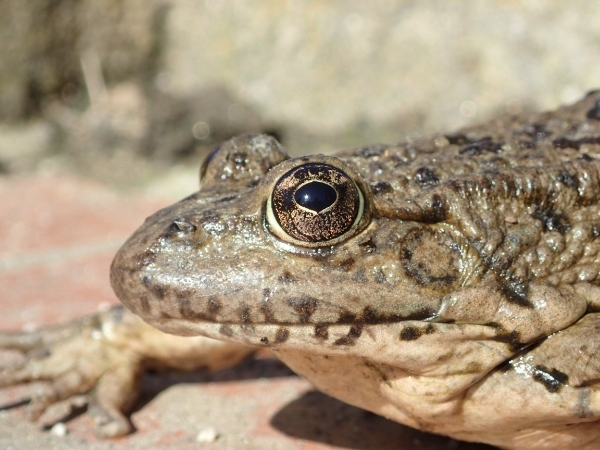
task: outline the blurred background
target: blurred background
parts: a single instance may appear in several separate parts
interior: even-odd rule
[[[560,1],[556,0],[381,0],[369,2],[354,0],[235,0],[0,0],[0,170],[1,174],[73,172],[123,185],[143,184],[170,171],[195,173],[203,154],[218,143],[238,133],[259,131],[273,134],[294,154],[327,152],[379,141],[390,142],[414,138],[424,133],[448,131],[498,115],[547,109],[576,100],[588,90],[600,87],[600,3],[589,0]]]
[[[198,186],[198,167],[206,152],[231,136],[246,132],[267,132],[277,137],[294,154],[330,152],[359,145],[415,139],[426,133],[446,132],[499,115],[545,110],[574,101],[600,84],[600,2],[592,0],[229,0],[0,0],[0,287],[0,329],[24,330],[73,319],[118,302],[108,283],[108,269],[115,251],[145,217],[193,191]],[[71,439],[40,432],[38,427],[23,420],[27,392],[20,388],[0,390],[0,448],[109,449],[197,449],[197,434],[208,424],[220,433],[211,449],[397,449],[399,441],[405,449],[489,449],[417,432],[311,392],[311,386],[277,365],[259,360],[217,375],[146,379],[141,405],[131,416],[137,432],[117,442],[99,442],[91,436],[92,420],[84,414],[66,422]],[[188,380],[204,384],[205,390],[188,384]]]

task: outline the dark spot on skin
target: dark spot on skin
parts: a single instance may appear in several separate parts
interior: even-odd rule
[[[459,154],[466,154],[470,156],[474,156],[482,154],[484,151],[483,147],[479,144],[475,143],[474,144],[470,144],[466,146],[459,150]]]
[[[308,296],[303,296],[299,297],[294,297],[287,300],[288,305],[293,308],[295,312],[299,315],[300,322],[304,323],[308,322],[312,314],[314,313],[318,306],[319,300],[315,298]]]
[[[465,369],[464,368],[463,373],[468,373],[477,374],[481,373],[483,369],[483,365],[479,362],[475,361],[470,361],[467,365]]]
[[[222,308],[222,304],[221,303],[218,299],[218,297],[213,295],[209,297],[208,302],[208,313],[214,316],[215,316],[219,313]]]
[[[189,293],[183,293],[178,296],[178,303],[179,307],[178,309],[181,317],[190,320],[195,320],[212,321],[213,318],[201,312],[195,311],[192,306],[188,298]]]
[[[404,341],[406,341],[417,340],[420,336],[421,338],[422,333],[420,329],[416,327],[408,326],[410,327],[406,327],[401,331],[400,335],[400,339]]]
[[[593,159],[589,154],[585,153],[578,157],[578,159],[583,160],[589,162],[590,162],[594,161],[594,157]]]
[[[485,152],[494,153],[498,153],[502,152],[502,148],[505,142],[494,142],[491,137],[485,137],[481,139],[476,141],[475,141],[459,150],[459,154],[466,154],[472,156],[480,155]]]
[[[536,143],[553,134],[546,129],[546,124],[539,123],[537,124],[529,124],[524,127],[523,133],[530,137],[534,143]]]
[[[245,186],[248,188],[253,188],[257,186],[260,182],[260,179],[257,179],[250,182]]]
[[[516,351],[520,350],[525,344],[522,343],[520,339],[520,334],[518,331],[514,330],[509,331],[505,330],[503,326],[496,322],[490,322],[485,324],[485,326],[489,326],[499,331],[498,335],[491,339],[498,342],[503,342],[509,344],[511,350]]]
[[[157,298],[161,299],[162,301],[166,295],[168,291],[168,287],[158,283],[148,283],[147,285],[147,289]]]
[[[233,331],[231,327],[228,325],[221,325],[221,326],[219,329],[219,333],[227,337],[231,337],[233,335]]]
[[[528,287],[526,284],[517,282],[501,282],[499,284],[500,290],[508,302],[524,307],[529,308],[533,308],[533,306],[528,299]]]
[[[160,318],[163,319],[171,319],[173,318],[171,314],[165,311],[159,311]]]
[[[328,325],[326,324],[317,324],[314,329],[314,333],[316,337],[321,338],[319,339],[327,340],[329,336],[328,331]]]
[[[570,139],[566,137],[560,137],[554,140],[553,143],[554,146],[560,149],[568,148],[572,148],[578,150],[579,150],[582,145],[587,144],[600,144],[600,136],[595,137],[587,137],[579,139]]]
[[[267,288],[263,289],[263,296],[260,308],[265,317],[265,321],[269,323],[275,323],[276,321],[275,317],[272,312],[271,309],[270,299],[271,295],[271,290]]]
[[[150,250],[148,250],[140,254],[138,254],[133,257],[133,261],[138,268],[146,267],[152,264],[156,259],[156,253]],[[145,276],[144,280],[149,277]]]
[[[377,318],[378,316],[376,310],[375,310],[370,306],[366,306],[363,311],[362,316],[363,321],[366,323],[371,323],[369,324],[375,323],[377,322]]]
[[[368,253],[370,253],[376,249],[377,247],[372,238],[372,236],[369,240],[366,241],[358,244],[360,248],[366,249],[364,250]]]
[[[434,326],[432,324],[428,324],[423,331],[426,333],[424,334],[432,334],[436,331]]]
[[[308,254],[308,255],[313,261],[320,262],[327,262],[331,254],[327,253],[321,253],[313,252]]]
[[[360,155],[365,158],[369,158],[377,156],[381,156],[385,151],[386,147],[378,145],[371,145],[373,146],[368,146],[361,149],[360,151]]]
[[[239,197],[236,195],[230,195],[232,196],[228,196],[215,200],[214,203],[217,204],[224,203],[229,201],[237,199]]]
[[[242,323],[248,323],[250,320],[250,308],[247,306],[242,306],[240,309],[240,319]]]
[[[289,337],[289,331],[288,329],[284,327],[279,327],[276,333],[275,340],[274,344],[279,344],[287,341]]]
[[[353,325],[350,329],[348,333],[348,337],[350,337],[354,339],[356,339],[360,337],[362,333],[363,325]]]
[[[556,231],[563,234],[568,231],[571,227],[570,223],[565,215],[556,211],[552,208],[544,209],[539,208],[533,212],[532,216],[542,222],[545,231]]]
[[[439,178],[436,174],[434,169],[429,167],[422,167],[417,169],[413,177],[414,181],[418,183],[419,185],[424,186],[435,184],[439,182]]]
[[[365,270],[361,268],[360,268],[355,271],[355,272],[352,278],[352,281],[362,283],[368,282],[368,278],[367,278]]]
[[[341,324],[349,324],[354,323],[358,321],[357,317],[353,314],[348,312],[345,312],[341,314],[336,322],[336,323]]]
[[[593,225],[592,228],[592,233],[594,238],[600,236],[600,225]]]
[[[539,365],[535,367],[533,374],[533,379],[538,382],[544,385],[547,390],[552,393],[557,393],[568,381],[568,375],[556,369],[549,369],[543,366]]]
[[[422,221],[426,223],[435,223],[443,221],[447,218],[447,211],[445,203],[441,197],[437,194],[434,194],[431,199],[428,203],[423,215]]]
[[[295,281],[297,281],[296,280],[289,271],[285,270],[282,274],[278,279],[280,282],[285,283],[291,283]]]
[[[534,147],[534,144],[530,141],[526,141],[522,140],[518,142],[518,144],[520,149],[530,149]]]
[[[354,266],[356,262],[354,258],[350,257],[349,257],[340,262],[339,267],[342,270],[347,272],[348,271]]]
[[[515,330],[496,336],[493,340],[500,342],[504,342],[510,345],[510,349],[513,351],[517,351],[521,349],[525,344],[520,341],[520,333]]]
[[[380,269],[376,268],[373,271],[375,277],[375,281],[380,284],[382,284],[384,283],[386,279],[385,275]]]
[[[140,302],[142,310],[143,311],[146,313],[150,311],[151,309],[149,301],[146,295],[144,295],[140,297]]]
[[[456,133],[458,134],[451,134],[445,135],[445,137],[448,141],[450,145],[464,145],[470,143],[471,141],[466,135],[461,133]]]
[[[589,119],[596,120],[600,120],[600,100],[599,100],[597,101],[596,101],[591,109],[587,111],[586,116]]]
[[[378,195],[387,194],[393,192],[393,189],[390,183],[384,182],[380,182],[373,185],[371,185],[371,189],[374,195]]]
[[[338,339],[334,343],[334,345],[347,345],[351,346],[355,345],[356,341],[362,334],[363,325],[352,325],[346,336]]]
[[[261,343],[266,345],[270,342],[269,341],[267,337],[262,337],[260,340]]]
[[[569,188],[574,189],[578,187],[578,185],[577,178],[568,172],[569,171],[564,170],[559,174],[557,178],[560,183]]]

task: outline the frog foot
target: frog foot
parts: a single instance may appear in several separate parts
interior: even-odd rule
[[[108,339],[102,328],[104,316],[118,313],[118,308],[58,326],[48,327],[29,332],[0,332],[0,348],[22,351],[25,357],[18,363],[0,369],[0,388],[37,381],[45,382],[32,392],[27,412],[28,419],[36,422],[51,405],[77,395],[86,394],[88,401],[88,411],[94,419],[96,436],[107,438],[125,435],[131,431],[131,424],[125,414],[133,405],[139,395],[142,366],[142,357],[133,350]]]

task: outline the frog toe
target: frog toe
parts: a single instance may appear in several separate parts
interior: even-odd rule
[[[99,437],[110,438],[126,435],[133,429],[125,413],[129,411],[138,398],[141,384],[142,366],[131,359],[121,361],[103,374],[97,385],[90,402],[88,411],[95,421],[95,432]]]
[[[43,342],[38,332],[0,332],[0,348],[3,349],[25,351],[29,351],[37,347]]]
[[[27,418],[32,421],[38,420],[46,410],[50,406],[63,400],[66,400],[76,395],[83,394],[89,391],[98,380],[88,377],[76,370],[73,370],[59,376],[50,382],[37,387],[32,394],[31,401],[27,410]]]
[[[88,412],[94,420],[95,426],[94,433],[101,438],[112,438],[127,435],[132,431],[132,426],[129,420],[122,410],[120,410],[117,405],[100,404],[95,402],[88,407]]]
[[[0,331],[0,349],[16,350],[24,352],[34,351],[41,348],[46,348],[58,342],[65,341],[70,337],[79,335],[86,330],[97,328],[99,320],[98,315],[92,315],[66,323],[52,326],[47,326],[31,331]]]
[[[51,365],[45,364],[44,359],[40,360],[33,359],[23,361],[0,370],[0,388],[37,381],[48,380],[55,378],[58,374],[56,368]]]

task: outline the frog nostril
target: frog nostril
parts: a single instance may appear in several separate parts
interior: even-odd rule
[[[197,228],[196,226],[188,222],[184,218],[180,218],[173,221],[169,227],[169,232],[178,234],[183,233],[190,233],[194,232]]]

